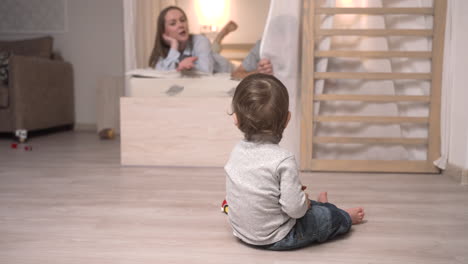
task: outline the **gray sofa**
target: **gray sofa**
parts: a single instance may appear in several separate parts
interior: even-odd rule
[[[39,130],[57,127],[69,126],[73,127],[74,121],[74,105],[73,74],[72,65],[53,54],[53,37],[42,37],[33,39],[14,41],[0,41],[0,53],[9,54],[8,68],[8,83],[0,82],[0,132],[14,132],[18,130]]]

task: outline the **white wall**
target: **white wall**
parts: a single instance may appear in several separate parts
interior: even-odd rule
[[[19,39],[30,38],[45,35],[52,35],[54,38],[54,50],[60,52],[66,61],[70,62],[73,66],[74,74],[75,103],[76,123],[79,125],[96,125],[96,92],[97,82],[100,77],[104,75],[122,76],[124,72],[123,20],[123,10],[122,1],[112,0],[68,0],[67,14],[68,18],[68,28],[67,32],[60,34],[10,34],[0,36],[1,39]]]
[[[270,0],[231,0],[229,3],[230,9],[229,7],[228,15],[221,24],[220,28],[231,19],[239,25],[238,29],[227,36],[223,41],[223,43],[254,43],[261,38],[268,13]],[[200,33],[200,28],[199,19],[197,18],[195,5],[196,1],[192,0],[177,0],[177,4],[185,11],[188,17],[190,31],[193,33]]]
[[[69,29],[67,33],[55,36],[57,49],[62,51],[64,57],[73,64],[75,80],[75,94],[76,124],[96,124],[96,89],[99,78],[105,75],[122,76],[124,72],[123,17],[123,8],[122,1],[110,0],[69,0],[68,7],[68,12]]]
[[[468,1],[464,0],[451,0],[454,6],[453,11],[453,29],[452,33],[453,43],[452,47],[446,48],[452,48],[453,60],[452,70],[453,86],[451,108],[451,131],[449,149],[449,163],[468,170],[468,112],[467,108],[468,102],[468,74],[466,74],[468,57],[468,37],[466,33],[466,29],[468,25]]]

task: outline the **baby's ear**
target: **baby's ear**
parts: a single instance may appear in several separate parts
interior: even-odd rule
[[[233,122],[235,126],[239,127],[238,119],[236,113],[234,113],[232,114],[233,120]]]
[[[288,115],[285,126],[286,128],[289,123],[291,117],[291,113],[292,112],[288,111]]]

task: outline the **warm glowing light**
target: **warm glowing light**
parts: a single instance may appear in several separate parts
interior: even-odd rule
[[[336,6],[339,7],[344,7],[348,8],[357,7],[367,7],[368,5],[367,0],[337,0],[336,2]]]
[[[369,7],[368,0],[337,0],[336,3],[336,7],[345,8],[354,8]],[[343,14],[338,16],[341,22],[349,27],[353,24],[358,20],[362,22],[367,21],[368,16],[357,15],[353,14]]]
[[[338,2],[342,2],[339,4],[343,7],[351,7],[353,6],[353,2],[355,1],[352,0],[342,0]]]
[[[196,0],[195,3],[196,12],[199,20],[199,25],[206,25],[212,27],[216,30],[223,26],[228,20],[229,12],[229,0]]]

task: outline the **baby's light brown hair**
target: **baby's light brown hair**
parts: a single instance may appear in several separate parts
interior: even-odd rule
[[[279,143],[282,137],[283,132],[287,124],[289,112],[289,98],[287,90],[283,83],[273,76],[259,73],[248,76],[239,83],[235,91],[232,103],[232,110],[236,115],[239,129],[243,131],[246,141]]]

